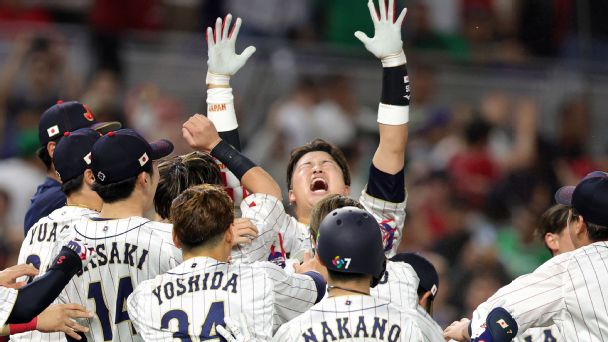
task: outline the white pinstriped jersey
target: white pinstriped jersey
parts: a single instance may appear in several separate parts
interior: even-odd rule
[[[13,309],[14,306],[17,299],[18,292],[17,290],[0,286],[0,327],[4,326]]]
[[[40,270],[39,277],[46,271],[56,254],[52,254],[56,245],[58,235],[60,238],[72,229],[72,226],[83,217],[95,217],[99,214],[97,212],[86,208],[67,205],[55,210],[47,216],[40,219],[28,232],[22,244],[18,261],[19,264],[26,263],[31,264]],[[36,331],[32,331],[23,333],[12,335],[10,340],[17,341],[44,341],[49,342],[54,341],[61,342],[65,341],[65,336],[63,332],[49,333],[43,333]],[[24,278],[19,281],[27,280]]]
[[[223,324],[225,315],[238,319],[238,314],[243,314],[253,336],[263,341],[268,341],[278,326],[305,311],[313,305],[317,297],[316,285],[310,276],[300,275],[289,276],[278,266],[269,262],[236,265],[220,262],[214,259],[205,257],[197,257],[188,260],[165,274],[144,282],[138,287],[128,301],[129,314],[142,337],[147,341],[164,341],[180,338],[195,341],[219,338],[215,328],[219,324]]]
[[[518,337],[512,340],[515,342],[558,342],[565,341],[556,325],[552,325],[548,327],[542,327],[531,328],[527,330]]]
[[[608,241],[594,243],[554,257],[529,274],[520,277],[501,289],[474,312],[472,322],[473,335],[480,331],[480,326],[486,319],[487,313],[495,307],[503,307],[511,314],[518,324],[520,335],[530,328],[557,325],[565,340],[590,342],[608,340],[608,291],[605,286],[608,282]]]
[[[435,341],[426,339],[412,312],[397,307],[385,301],[370,296],[360,295],[327,297],[303,314],[283,325],[271,340],[278,342],[288,342],[337,341],[341,340],[354,341]]]
[[[294,217],[286,213],[282,204],[278,201],[267,200],[270,195],[254,194],[245,198],[241,204],[242,217],[252,218],[261,217],[266,221],[265,228],[259,231],[260,235],[264,235],[264,242],[257,247],[265,246],[272,240],[270,253],[257,253],[249,260],[268,260],[285,267],[287,257],[296,258],[301,258],[304,252],[312,250],[312,244],[308,225],[301,223]],[[363,190],[359,200],[363,207],[374,216],[379,223],[385,248],[386,257],[394,256],[401,240],[407,198],[407,192],[405,201],[398,203],[392,203],[372,197]],[[271,240],[266,237],[272,229]]]
[[[83,240],[96,251],[97,257],[70,281],[59,297],[59,302],[81,304],[97,315],[88,321],[90,330],[86,335],[89,342],[142,340],[135,333],[128,315],[126,305],[127,298],[139,284],[171,269],[181,262],[181,250],[175,247],[171,239],[172,226],[139,217],[131,217],[126,219],[107,220],[83,219],[76,223],[73,232],[63,240],[78,238]],[[61,247],[58,242],[55,248]]]
[[[370,294],[375,297],[386,301],[405,309],[416,309],[419,304],[417,292],[420,280],[416,273],[410,264],[403,262],[390,261],[387,261],[386,270],[384,275],[376,287],[371,289]]]
[[[424,309],[424,308],[419,305],[415,308],[416,313],[413,315],[422,333],[424,341],[431,341],[444,342],[445,340],[443,336],[443,330],[438,324]]]

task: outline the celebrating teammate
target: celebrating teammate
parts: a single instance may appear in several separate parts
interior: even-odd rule
[[[89,341],[132,340],[136,333],[133,328],[126,309],[126,300],[139,283],[167,271],[181,262],[181,251],[173,245],[171,234],[171,225],[152,221],[143,217],[145,211],[151,208],[159,177],[157,165],[157,160],[170,154],[174,147],[169,141],[161,140],[150,144],[132,129],[122,129],[105,135],[94,144],[91,151],[91,169],[95,178],[93,189],[102,199],[103,205],[99,217],[85,218],[75,224],[69,235],[83,240],[93,247],[98,254],[98,258],[87,266],[84,271],[71,281],[59,298],[62,303],[71,302],[81,304],[95,312],[96,318],[89,320],[90,331],[85,335]]]
[[[69,132],[88,127],[103,133],[120,128],[122,124],[114,122],[97,123],[91,111],[84,105],[75,101],[67,102],[59,101],[43,113],[39,122],[38,133],[41,146],[38,151],[38,156],[46,166],[47,176],[44,183],[40,185],[31,200],[31,204],[25,216],[24,224],[25,236],[32,226],[40,219],[47,216],[56,209],[63,207],[66,203],[66,196],[61,190],[61,186],[53,162],[56,145],[63,137],[65,132]]]
[[[279,325],[305,311],[322,298],[325,292],[325,282],[321,275],[309,268],[301,274],[289,275],[281,268],[271,263],[240,264],[236,265],[228,263],[235,236],[231,228],[234,218],[232,201],[221,187],[208,184],[192,187],[183,192],[173,203],[170,216],[174,224],[173,234],[176,245],[182,247],[185,262],[153,280],[142,282],[128,300],[128,310],[137,330],[146,341],[153,341],[180,338],[184,340],[206,340],[220,338],[215,327],[224,323],[224,316],[243,313],[255,337],[267,342]]]
[[[608,275],[605,271],[608,247],[608,180],[608,174],[598,171],[589,174],[576,186],[567,186],[560,189],[555,196],[557,202],[569,207],[567,228],[574,246],[574,251],[557,255],[536,269],[533,273],[519,277],[510,284],[502,288],[486,302],[480,305],[474,314],[471,322],[464,320],[454,323],[444,331],[446,336],[458,340],[467,340],[470,327],[473,338],[486,338],[490,341],[509,341],[518,334],[532,327],[544,327],[556,324],[566,340],[593,341],[603,341],[608,334],[607,296],[602,286],[608,281]]]
[[[89,128],[83,128],[73,132],[65,132],[63,137],[56,145],[54,152],[54,166],[62,182],[61,188],[67,199],[67,204],[39,220],[28,232],[20,250],[19,263],[26,263],[31,264],[43,273],[52,261],[52,252],[58,236],[66,234],[68,230],[73,229],[72,225],[83,217],[96,217],[101,209],[102,203],[101,199],[91,188],[94,181],[94,177],[91,168],[91,151],[93,144],[100,138],[101,134]],[[44,334],[34,331],[12,336],[15,341],[41,341],[62,341],[66,338],[62,333]]]

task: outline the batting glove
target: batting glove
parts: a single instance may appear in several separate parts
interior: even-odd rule
[[[83,240],[75,239],[68,242],[63,246],[73,251],[80,257],[82,264],[83,268],[88,265],[91,260],[98,255],[94,252],[94,248],[89,246]]]
[[[379,16],[377,13],[373,1],[371,0],[367,3],[374,26],[374,37],[370,38],[364,33],[360,31],[355,32],[355,36],[364,44],[365,48],[382,61],[383,67],[393,67],[405,64],[406,60],[402,47],[403,45],[401,37],[401,27],[408,9],[403,9],[395,21],[394,18],[395,13],[394,6],[394,0],[388,0],[388,9],[384,0],[379,0]]]
[[[236,54],[235,49],[235,45],[242,21],[239,17],[231,30],[230,27],[232,19],[232,15],[228,14],[223,22],[221,18],[216,19],[215,29],[208,27],[206,32],[208,48],[208,63],[207,84],[227,84],[230,77],[240,70],[247,61],[256,50],[255,46],[249,46],[240,54]]]
[[[225,339],[229,342],[259,342],[259,340],[251,337],[243,315],[241,313],[240,318],[240,325],[228,317],[224,319],[226,327],[218,325],[215,330]]]

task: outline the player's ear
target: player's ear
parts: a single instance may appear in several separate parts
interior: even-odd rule
[[[86,169],[84,173],[84,177],[83,178],[84,182],[87,186],[91,187],[95,181],[95,178],[91,169]]]
[[[345,186],[345,187],[342,193],[343,196],[349,196],[350,194],[350,186]]]
[[[54,153],[54,151],[56,146],[56,142],[52,141],[51,141],[46,144],[47,151],[48,153],[52,160]]]
[[[173,230],[172,233],[172,239],[174,243],[174,244],[177,248],[181,248],[181,244],[175,232],[175,230]]]
[[[427,308],[427,304],[432,294],[430,291],[426,291],[419,299],[419,303],[423,308]]]
[[[294,193],[292,189],[291,188],[288,192],[288,199],[289,203],[294,203],[296,202],[296,198]]]
[[[556,234],[550,233],[546,233],[544,237],[544,241],[546,245],[552,252],[553,253],[557,252],[559,249],[559,242],[558,235]]]
[[[232,245],[235,237],[234,236],[234,224],[230,224],[229,228],[226,231],[224,236],[225,238],[226,243],[230,244],[231,247]]]

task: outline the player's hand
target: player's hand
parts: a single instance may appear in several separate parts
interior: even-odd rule
[[[315,257],[311,257],[310,252],[305,252],[303,257],[304,261],[299,265],[295,264],[293,265],[295,272],[301,274],[301,273],[310,272],[310,271],[319,273],[324,279],[327,283],[328,273],[326,268],[322,265],[318,259],[318,253]]]
[[[215,25],[215,29],[208,27],[206,31],[208,50],[208,72],[213,74],[231,76],[235,74],[247,61],[256,50],[255,46],[249,46],[240,54],[236,54],[235,49],[235,44],[240,28],[242,22],[240,18],[237,19],[232,29],[230,27],[232,19],[232,15],[228,14],[223,22],[221,18],[217,18]]]
[[[445,329],[443,335],[446,340],[453,339],[453,340],[462,342],[471,340],[468,331],[470,320],[466,318],[463,318],[459,321],[455,321],[449,326]]]
[[[182,126],[182,135],[189,145],[192,148],[199,151],[209,153],[221,140],[215,127],[209,119],[203,115],[199,114],[195,114],[188,119]]]
[[[16,278],[17,279],[23,276],[33,277],[38,275],[39,271],[35,267],[30,264],[20,264],[8,268],[0,272],[0,286],[16,289],[20,288],[26,284],[26,282],[16,282]]]
[[[401,37],[401,29],[407,10],[403,9],[395,21],[395,0],[388,0],[388,8],[386,7],[385,0],[379,0],[379,15],[376,11],[373,0],[369,0],[368,5],[370,13],[374,26],[374,34],[373,38],[368,37],[366,34],[360,31],[355,32],[354,36],[366,46],[364,47],[382,61],[384,67],[390,67],[405,64],[405,56],[403,53],[403,45]]]
[[[233,246],[240,244],[251,244],[251,241],[257,237],[259,233],[257,228],[253,222],[249,219],[245,218],[235,218],[232,227],[235,238],[233,242]]]
[[[76,332],[88,332],[89,329],[79,324],[74,320],[77,318],[89,318],[93,317],[93,313],[87,311],[85,307],[75,304],[53,304],[46,309],[38,316],[37,323],[37,330],[44,333],[57,332],[62,332],[75,339],[80,340],[81,338]]]
[[[258,342],[258,340],[251,337],[243,314],[239,314],[239,323],[235,322],[230,318],[226,316],[224,319],[225,323],[225,327],[218,325],[216,328],[217,332],[228,342]]]
[[[74,239],[67,242],[63,247],[67,248],[75,252],[80,258],[82,263],[82,268],[86,267],[93,258],[96,258],[97,254],[95,253],[94,248],[89,246],[88,244],[81,240],[77,239]]]

